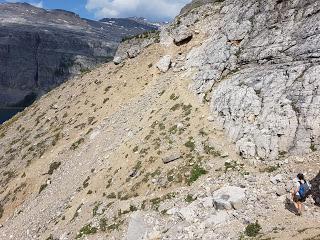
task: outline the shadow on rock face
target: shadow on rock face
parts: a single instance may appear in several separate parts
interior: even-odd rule
[[[319,172],[310,182],[311,186],[312,184],[311,194],[310,194],[314,201],[317,206],[320,206],[320,170]]]
[[[188,37],[182,40],[177,42],[178,41],[174,41],[174,42],[177,46],[181,46],[186,44],[190,42],[192,40],[193,36],[188,36]]]

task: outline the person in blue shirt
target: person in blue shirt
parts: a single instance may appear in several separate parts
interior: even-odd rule
[[[303,206],[303,202],[307,201],[306,200],[306,199],[310,193],[311,187],[310,183],[307,181],[305,179],[304,175],[301,173],[299,173],[294,181],[295,182],[294,185],[295,185],[291,191],[293,201],[297,211],[297,215],[300,216],[302,215]]]

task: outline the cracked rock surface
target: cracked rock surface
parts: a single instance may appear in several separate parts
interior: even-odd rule
[[[203,98],[210,102],[212,112],[216,117],[216,121],[236,145],[239,153],[245,158],[256,157],[263,159],[276,159],[285,154],[299,154],[311,152],[319,146],[319,96],[319,81],[320,13],[320,5],[319,1],[226,1],[199,8],[198,14],[206,12],[207,16],[202,24],[204,32],[210,36],[199,46],[191,50],[187,56],[186,67],[195,70],[192,89]],[[188,21],[182,18],[180,22]]]

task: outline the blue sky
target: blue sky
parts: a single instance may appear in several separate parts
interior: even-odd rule
[[[143,17],[153,21],[168,21],[178,14],[181,8],[187,3],[192,0],[21,0],[0,0],[0,3],[7,2],[27,2],[37,6],[49,9],[63,9],[78,13],[81,17],[93,19],[100,19],[104,17],[133,17],[131,16]]]

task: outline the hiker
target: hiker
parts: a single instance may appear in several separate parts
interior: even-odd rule
[[[310,184],[305,179],[304,175],[301,173],[299,173],[296,178],[295,181],[295,185],[293,189],[291,191],[293,201],[297,211],[297,215],[300,216],[302,215],[302,203],[305,202],[310,192],[311,188]]]

